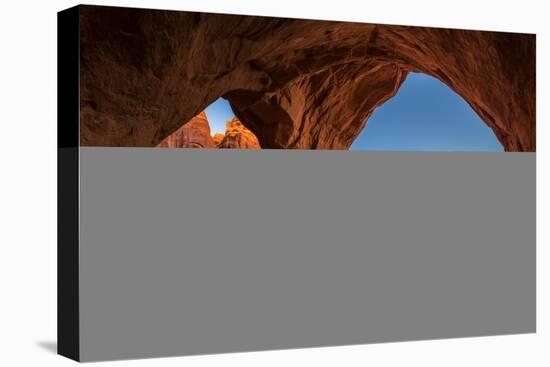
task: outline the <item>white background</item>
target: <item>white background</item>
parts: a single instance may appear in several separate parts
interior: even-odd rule
[[[0,279],[1,283],[0,314],[0,366],[61,366],[75,363],[54,353],[56,336],[56,11],[78,4],[75,1],[4,1],[0,16],[0,90],[1,184]],[[342,0],[331,2],[287,0],[264,1],[244,0],[115,1],[88,1],[95,4],[236,13],[445,27],[511,31],[537,33],[537,230],[538,244],[537,267],[537,334],[457,339],[261,352],[110,362],[98,365],[139,366],[170,366],[174,365],[199,366],[317,365],[324,366],[344,365],[435,366],[546,366],[550,365],[550,347],[548,310],[549,306],[549,252],[547,247],[550,242],[548,205],[549,171],[549,109],[545,103],[549,101],[550,34],[545,1],[513,1],[463,0],[459,1],[387,0],[370,1]]]

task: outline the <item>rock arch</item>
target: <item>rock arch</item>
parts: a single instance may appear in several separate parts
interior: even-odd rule
[[[311,148],[348,149],[375,108],[393,96],[410,71],[425,73],[441,80],[465,99],[492,130],[507,151],[535,151],[535,35],[308,20],[83,6],[80,17],[81,47],[81,146],[154,146],[221,96],[228,99],[236,115],[257,136],[263,148]]]

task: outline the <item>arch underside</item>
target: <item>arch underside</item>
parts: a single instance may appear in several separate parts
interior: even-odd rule
[[[376,107],[395,95],[409,72],[420,72],[436,77],[462,96],[491,129],[507,151],[535,151],[535,35],[291,19],[83,6],[81,10],[81,146],[155,146],[219,97],[228,99],[236,115],[257,137],[263,148],[348,149]]]

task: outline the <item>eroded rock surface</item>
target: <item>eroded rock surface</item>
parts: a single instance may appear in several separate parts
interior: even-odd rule
[[[256,135],[263,148],[291,148],[348,149],[375,108],[394,96],[409,71],[424,73],[438,78],[464,98],[494,132],[507,151],[535,151],[535,35],[339,22],[101,7],[82,6],[80,19],[81,43],[81,144],[91,146],[155,146],[220,96],[228,99],[239,120]]]
[[[215,148],[216,144],[211,136],[210,127],[205,113],[201,112],[184,125],[167,137],[160,143],[157,145],[158,147],[179,148]]]
[[[235,117],[226,123],[226,129],[225,134],[222,140],[217,147],[224,149],[259,149],[261,148],[258,140],[256,136],[249,130]]]
[[[216,147],[219,147],[225,136],[226,135],[219,133],[217,133],[213,135],[213,140]]]

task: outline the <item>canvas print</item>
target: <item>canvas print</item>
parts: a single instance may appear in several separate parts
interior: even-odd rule
[[[228,14],[82,5],[58,12],[58,353],[79,361],[127,359],[525,333],[536,331],[536,36],[532,34]]]
[[[485,151],[534,152],[536,148],[535,95],[535,35],[527,34],[252,16],[105,7],[82,7],[80,13],[80,146],[233,149],[299,149],[385,151]]]

